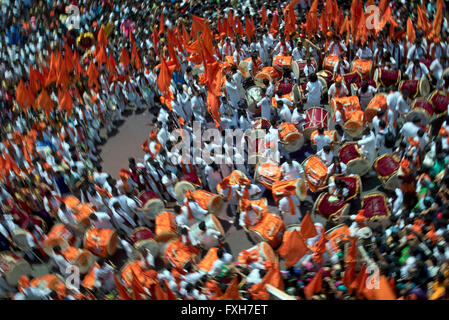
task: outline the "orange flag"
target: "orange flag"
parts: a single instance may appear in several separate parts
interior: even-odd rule
[[[168,300],[167,295],[162,288],[159,282],[156,282],[154,285],[154,290],[155,296],[153,300]]]
[[[142,69],[142,65],[140,57],[136,48],[135,44],[133,42],[132,49],[132,54],[131,58],[133,59],[135,68],[138,70],[140,70]]]
[[[130,58],[127,51],[125,47],[123,47],[121,52],[120,59],[120,63],[126,70],[126,67],[131,63]]]
[[[182,24],[182,37],[183,43],[189,43],[191,41],[190,36],[187,32],[185,28],[185,26],[186,25]]]
[[[322,270],[319,270],[314,277],[310,283],[304,287],[304,291],[306,299],[311,299],[314,294],[320,292],[322,288],[323,275],[321,271]]]
[[[172,76],[170,73],[169,69],[165,60],[162,56],[161,58],[161,68],[159,74],[157,78],[157,83],[158,87],[162,94],[167,91],[170,85]]]
[[[110,74],[113,75],[117,74],[117,72],[116,68],[117,64],[114,58],[112,53],[108,56],[107,67],[107,68]]]
[[[64,93],[60,95],[58,93],[58,96],[59,104],[62,109],[67,111],[69,117],[71,116],[72,112],[73,105],[73,101],[71,95],[70,95],[68,90],[64,90]]]
[[[19,106],[24,112],[29,106],[30,105],[26,105],[25,102],[26,96],[25,92],[26,88],[22,78],[21,78],[17,87],[16,88],[16,100],[19,105]]]
[[[304,217],[301,222],[300,229],[302,236],[306,239],[312,238],[318,235],[314,223],[312,219],[309,211],[308,210],[306,214]]]
[[[53,110],[54,106],[53,102],[44,88],[36,100],[35,105],[36,107],[40,107],[43,108],[46,115],[47,119],[49,119],[49,115]]]
[[[73,59],[73,53],[70,47],[69,47],[67,43],[65,43],[64,48],[64,54],[65,66],[68,72],[72,72],[74,68]]]
[[[267,15],[265,6],[263,5],[261,12],[261,25],[264,27],[267,20]]]
[[[193,41],[198,39],[199,35],[199,33],[203,32],[205,25],[205,21],[204,19],[194,15],[192,15],[191,35]]]
[[[94,88],[94,86],[98,88],[100,86],[98,82],[98,78],[99,74],[93,62],[91,61],[86,73],[88,76],[88,86],[92,88]]]
[[[370,300],[395,300],[398,298],[397,297],[387,278],[383,275],[380,275],[379,280],[378,287],[377,289],[374,285],[372,289],[366,288],[364,293],[366,297]]]
[[[407,35],[409,43],[413,44],[415,41],[416,37],[415,30],[413,26],[413,24],[410,18],[408,18],[407,21]]]
[[[356,240],[357,242],[357,238],[355,237],[351,238],[350,239],[351,245],[349,249],[345,258],[345,262],[348,263],[352,262],[356,262],[357,247]]]
[[[313,256],[313,261],[317,263],[318,264],[322,264],[322,256],[326,251],[326,244],[327,240],[325,236],[324,232],[322,232],[319,240],[314,244],[313,251],[314,251]]]
[[[228,286],[225,292],[222,296],[214,298],[211,299],[213,300],[241,300],[240,294],[239,291],[239,286],[238,279],[239,278],[235,277],[234,278],[230,284]]]
[[[440,35],[441,27],[443,19],[443,0],[437,0],[436,9],[436,10],[432,26],[432,35],[434,36],[438,36]]]
[[[165,21],[163,13],[163,10],[161,13],[159,25],[158,37],[162,34],[163,34],[164,31]]]
[[[114,279],[118,293],[119,293],[120,300],[132,300],[126,288],[125,287],[120,281],[114,273]]]
[[[103,26],[101,26],[100,31],[98,33],[97,37],[97,41],[101,46],[106,47],[108,43],[107,37],[105,32]]]
[[[281,246],[278,250],[279,254],[285,261],[285,266],[292,266],[296,264],[309,250],[304,240],[299,231],[295,230],[293,231],[284,233],[283,241]]]
[[[278,16],[279,15],[275,14],[273,16],[272,22],[270,26],[269,31],[273,36],[276,35],[279,29]]]
[[[133,300],[145,300],[143,296],[142,298],[142,294],[145,295],[147,294],[144,288],[133,271],[131,274],[132,274],[131,284],[132,290],[132,294]]]
[[[108,58],[108,56],[106,52],[105,46],[101,45],[98,49],[96,54],[95,59],[100,65],[103,64],[107,64]]]
[[[355,262],[352,262],[348,263],[345,269],[344,274],[342,281],[345,286],[347,287],[349,295],[352,291],[352,289],[350,289],[350,285],[352,284],[355,279],[355,272],[356,264]]]

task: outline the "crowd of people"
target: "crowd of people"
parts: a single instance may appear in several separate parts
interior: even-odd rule
[[[338,1],[334,0],[248,1],[124,1],[2,0],[0,68],[3,75],[1,88],[0,199],[0,297],[8,300],[93,300],[97,299],[148,300],[314,299],[319,300],[394,299],[446,299],[449,294],[449,166],[449,50],[448,1]],[[146,155],[141,162],[131,157],[116,179],[102,169],[100,147],[117,131],[130,112],[150,114],[151,129],[145,141],[137,141]],[[266,130],[254,164],[248,151],[251,140],[243,139],[243,149],[224,137],[226,129]],[[233,252],[221,223],[251,240],[253,247]],[[202,132],[215,128],[224,140],[198,141],[197,124]],[[30,266],[45,265],[49,273],[33,277]],[[74,266],[81,270],[80,286],[70,285]],[[186,152],[177,153],[175,146],[186,142],[186,135],[193,143]],[[367,7],[376,6],[374,21]],[[205,151],[213,161],[204,161]],[[366,205],[374,196],[377,203]]]

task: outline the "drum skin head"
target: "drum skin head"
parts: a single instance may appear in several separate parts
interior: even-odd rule
[[[137,250],[144,249],[142,248],[148,249],[153,256],[154,257],[158,256],[159,252],[159,243],[157,242],[153,239],[145,239],[147,240],[142,240],[135,243],[134,246]]]
[[[412,109],[407,113],[405,117],[406,121],[411,121],[416,118],[419,118],[421,122],[421,124],[425,124],[426,125],[429,123],[430,119],[427,112],[426,112],[422,109]]]
[[[292,91],[293,93],[293,99],[295,103],[299,103],[297,102],[301,101],[301,91],[298,85],[296,83],[293,87]]]
[[[419,95],[423,97],[427,97],[429,95],[430,91],[430,84],[427,78],[422,78],[419,82]]]
[[[146,218],[150,219],[151,220],[155,219],[156,215],[164,211],[165,209],[164,203],[162,200],[158,199],[152,199],[148,201],[147,201],[143,208],[146,210],[144,214]]]
[[[306,184],[304,180],[300,178],[298,178],[296,182],[296,195],[300,201],[304,201],[306,199],[307,195],[307,188]]]
[[[195,189],[195,187],[190,182],[184,181],[180,181],[175,185],[174,190],[174,192],[176,196],[176,200],[180,202],[181,202],[184,200],[185,196],[185,192],[189,190],[194,191]]]
[[[370,171],[371,165],[369,161],[367,159],[363,158],[358,158],[360,159],[354,159],[348,162],[347,167],[347,169],[350,173],[355,174],[360,176],[364,176],[366,174]]]
[[[386,182],[385,180],[384,187],[385,189],[394,191],[396,188],[400,188],[401,184],[402,184],[402,180],[400,179],[399,178],[398,172],[395,172]]]
[[[300,150],[304,143],[304,136],[301,134],[300,134],[298,139],[294,141],[287,144],[281,146],[288,152],[294,152]]]

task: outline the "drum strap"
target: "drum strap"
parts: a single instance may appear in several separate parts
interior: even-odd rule
[[[296,213],[296,209],[291,195],[288,195],[287,198],[289,202],[290,210],[291,215],[295,215]]]

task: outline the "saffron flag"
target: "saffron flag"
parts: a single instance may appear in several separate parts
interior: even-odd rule
[[[300,232],[304,238],[305,239],[313,238],[314,237],[318,235],[314,223],[312,219],[309,211],[308,210],[306,214],[304,217],[301,222],[300,228]]]
[[[303,238],[298,230],[293,231],[284,233],[283,241],[281,246],[278,250],[279,254],[285,261],[285,266],[292,266],[296,264],[309,250]]]
[[[159,74],[157,78],[157,83],[158,87],[162,94],[164,94],[167,90],[169,88],[172,76],[171,75],[169,69],[165,60],[162,56],[161,59],[161,68]]]

